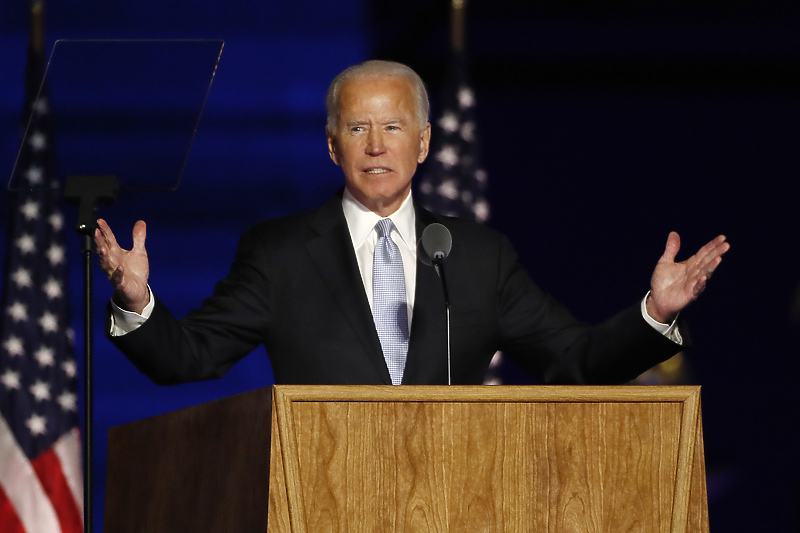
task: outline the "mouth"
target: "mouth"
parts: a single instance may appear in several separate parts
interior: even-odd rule
[[[375,167],[373,168],[369,168],[364,170],[364,173],[369,174],[375,175],[378,174],[382,174],[391,172],[391,169],[383,167]]]

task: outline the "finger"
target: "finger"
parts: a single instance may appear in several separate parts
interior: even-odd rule
[[[146,227],[146,223],[142,220],[138,220],[133,229],[133,250],[145,251]]]
[[[111,258],[106,247],[104,243],[99,243],[101,244],[97,244],[96,251],[98,258],[100,266],[106,274],[110,274],[109,268],[111,263]]]
[[[725,241],[725,235],[720,235],[702,247],[696,254],[684,261],[687,268],[687,272],[690,276],[695,277],[702,275],[709,275],[713,270],[710,266],[712,261],[721,255],[729,249],[729,245]]]
[[[717,245],[702,256],[698,255],[696,259],[695,268],[709,275],[718,266],[721,261],[721,256],[727,252],[730,248],[729,244],[718,238],[713,241],[711,241]]]
[[[109,253],[107,246],[107,243],[102,237],[99,229],[95,229],[95,250],[98,257],[99,266],[104,273],[110,278],[114,269],[113,260]]]
[[[716,269],[721,263],[722,259],[720,256],[715,256],[701,267],[700,268],[701,271],[706,278],[710,278],[713,273]]]
[[[708,279],[708,276],[703,275],[698,279],[693,288],[693,299],[697,298],[697,296],[705,290]]]
[[[100,254],[101,249],[103,249],[105,242],[102,236],[101,232],[99,228],[96,228],[94,234],[94,240],[96,248],[97,253]]]
[[[97,228],[100,232],[100,233],[108,248],[115,248],[119,247],[115,238],[115,236],[110,227],[104,219],[97,219]]]
[[[699,261],[703,262],[715,256],[720,255],[729,249],[729,245],[725,242],[726,238],[724,235],[720,235],[702,247],[695,256]],[[720,250],[725,250],[721,252]]]
[[[719,256],[721,256],[727,252],[730,248],[730,244],[727,242],[723,242],[718,245],[716,249]]]
[[[674,261],[680,247],[680,236],[675,232],[673,231],[669,234],[664,253],[661,259],[670,262]]]

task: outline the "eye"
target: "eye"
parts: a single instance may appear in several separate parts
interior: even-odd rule
[[[399,126],[393,125],[389,125],[385,128],[389,131],[395,131],[400,129]]]

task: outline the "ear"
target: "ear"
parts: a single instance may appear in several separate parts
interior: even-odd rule
[[[328,147],[329,155],[333,161],[337,166],[340,166],[340,162],[338,161],[337,148],[335,137],[332,134],[328,133],[327,138]]]
[[[429,151],[429,147],[431,134],[431,124],[426,122],[426,126],[422,130],[420,134],[420,152],[418,158],[418,163],[422,163],[427,157]]]

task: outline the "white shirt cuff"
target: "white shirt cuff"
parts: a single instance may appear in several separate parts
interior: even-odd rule
[[[111,301],[110,336],[122,336],[135,330],[141,326],[150,316],[154,307],[154,296],[152,290],[148,284],[149,295],[150,301],[143,310],[141,314],[135,312],[124,310]]]
[[[664,324],[657,321],[647,314],[646,303],[647,299],[650,294],[650,290],[641,302],[641,313],[646,322],[660,333],[672,341],[678,344],[683,345],[682,337],[677,326],[677,315],[671,324]]]

